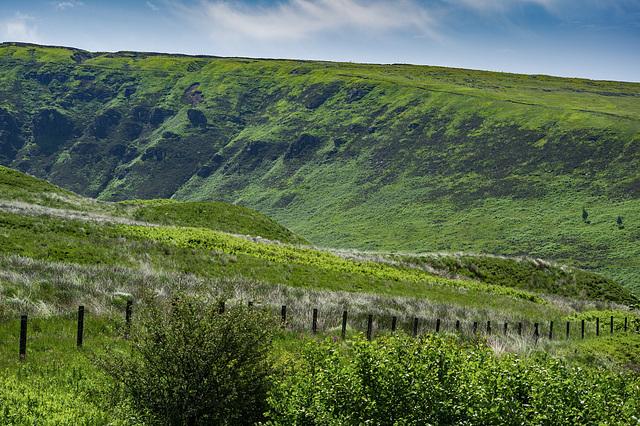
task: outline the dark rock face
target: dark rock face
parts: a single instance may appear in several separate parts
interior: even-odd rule
[[[143,161],[150,160],[158,162],[163,160],[166,155],[166,150],[160,147],[151,147],[144,152],[141,157],[142,162]]]
[[[74,129],[74,125],[72,121],[63,114],[55,109],[43,109],[36,112],[32,119],[32,132],[33,140],[42,152],[48,155],[54,152],[71,137]]]
[[[311,154],[320,146],[321,142],[319,139],[312,135],[305,133],[303,133],[294,143],[290,145],[288,150],[285,156],[285,159],[301,158],[305,158]]]
[[[207,124],[207,119],[203,112],[199,110],[193,109],[189,109],[187,113],[188,117],[189,120],[194,127],[205,127]]]
[[[0,161],[10,160],[14,159],[18,150],[23,146],[23,142],[21,140],[21,134],[20,127],[17,121],[7,110],[0,108]]]
[[[110,129],[118,124],[122,116],[118,111],[111,109],[106,111],[102,114],[96,116],[94,120],[90,126],[90,133],[98,139],[104,139],[107,135]]]
[[[149,114],[148,121],[152,126],[158,126],[164,122],[168,117],[173,116],[175,112],[167,109],[159,108],[153,108]]]

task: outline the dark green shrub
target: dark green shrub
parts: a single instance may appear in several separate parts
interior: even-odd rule
[[[202,297],[182,296],[170,302],[157,302],[148,304],[140,312],[136,311],[130,334],[131,352],[109,352],[96,362],[109,375],[121,383],[126,394],[130,396],[134,405],[153,419],[168,425],[236,425],[253,424],[261,419],[266,409],[266,398],[269,385],[267,378],[273,371],[269,356],[276,328],[275,317],[259,309],[235,305],[221,314],[217,303],[206,303]]]

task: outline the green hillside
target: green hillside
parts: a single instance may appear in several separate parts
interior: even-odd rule
[[[517,259],[453,254],[417,255],[329,251],[298,245],[306,242],[275,222],[247,208],[212,202],[185,203],[167,200],[133,201],[117,203],[93,202],[3,166],[0,170],[0,256],[5,274],[0,276],[0,304],[8,313],[17,309],[42,309],[43,304],[70,304],[72,300],[59,294],[48,273],[39,272],[30,278],[22,278],[22,269],[12,256],[19,256],[37,262],[61,262],[72,267],[113,266],[119,268],[154,268],[166,274],[183,273],[210,279],[229,278],[247,280],[255,287],[285,284],[292,287],[377,294],[385,296],[434,299],[467,307],[489,303],[497,311],[558,310],[541,297],[554,295],[582,300],[634,305],[640,301],[620,284],[596,274],[552,264],[540,259]],[[45,195],[58,193],[66,195],[70,208],[50,207]],[[14,200],[39,196],[46,201],[29,203]],[[472,302],[464,292],[476,293],[478,300]],[[25,304],[12,307],[12,299],[22,300]],[[511,301],[501,308],[498,300],[506,299]],[[524,302],[542,307],[523,307]],[[488,302],[486,295],[491,295],[495,300]],[[80,292],[75,297],[87,297]]]
[[[202,367],[204,354],[228,371],[233,345],[257,325],[263,333],[271,322],[273,336],[255,341],[274,370],[269,376],[269,417],[285,424],[299,424],[305,412],[333,413],[343,391],[339,384],[371,384],[369,390],[349,398],[370,401],[380,419],[389,419],[390,408],[377,402],[393,400],[398,383],[417,383],[401,393],[407,413],[417,418],[414,395],[449,395],[441,418],[451,419],[450,413],[470,413],[491,425],[514,413],[524,420],[562,414],[561,424],[584,424],[613,418],[622,425],[635,419],[640,359],[637,349],[640,344],[638,298],[616,282],[594,273],[533,258],[514,258],[456,253],[408,254],[329,250],[300,245],[304,240],[254,210],[222,203],[139,200],[116,203],[87,199],[11,169],[0,167],[0,378],[1,424],[66,424],[70,417],[82,424],[148,425],[143,411],[126,396],[126,380],[136,380],[143,392],[153,392],[159,383],[181,390],[169,380],[175,377],[190,385],[203,382],[201,371],[212,371],[211,362]],[[141,346],[140,332],[147,327],[150,308],[162,318],[150,355],[171,366],[160,380],[141,380],[141,373],[130,374],[127,366]],[[235,343],[200,351],[204,330],[223,318],[242,330],[238,333],[216,327],[214,335]],[[20,315],[29,315],[25,359],[18,359]],[[83,347],[77,350],[78,305],[84,306]],[[343,311],[350,313],[344,341],[339,338]],[[133,323],[125,325],[124,309],[133,300]],[[375,318],[372,342],[363,337],[371,318]],[[318,310],[317,333],[311,330],[313,308]],[[287,306],[287,322],[280,323],[281,306]],[[236,317],[239,308],[259,317]],[[178,371],[198,371],[189,381]],[[397,333],[389,333],[393,315],[397,320]],[[238,351],[238,362],[246,362],[247,351]],[[564,324],[571,321],[571,335],[565,338]],[[111,360],[110,380],[104,369],[106,360]],[[495,402],[504,398],[509,400],[496,410]],[[220,314],[219,301],[225,301],[227,310]],[[444,404],[423,404],[421,410]],[[317,395],[328,395],[316,405]],[[218,316],[200,316],[206,311]]]
[[[0,162],[83,195],[105,200],[169,198],[184,201],[225,201],[259,210],[317,246],[408,252],[466,252],[539,258],[598,271],[623,283],[629,289],[640,291],[639,200],[640,84],[531,76],[409,65],[383,65],[183,56],[129,52],[103,53],[8,43],[0,45]]]

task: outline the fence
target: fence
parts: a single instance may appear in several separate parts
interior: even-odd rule
[[[550,321],[547,328],[543,330],[540,323],[520,322],[513,324],[506,322],[498,324],[496,330],[490,321],[464,324],[459,320],[428,319],[415,317],[409,320],[400,321],[397,316],[378,318],[374,323],[374,317],[370,314],[366,316],[366,339],[373,340],[376,331],[381,332],[387,331],[394,332],[401,330],[414,336],[427,333],[454,332],[461,335],[484,336],[500,333],[504,336],[511,334],[523,337],[531,337],[536,344],[540,338],[557,339],[563,338],[567,340],[575,336],[576,332],[572,322],[563,323],[559,332],[554,327],[555,323]],[[349,316],[347,309],[343,311],[341,323],[331,325],[331,320],[324,321],[322,325],[318,315],[318,309],[313,309],[311,319],[311,326],[308,330],[313,336],[321,332],[321,327],[336,332],[340,329],[340,337],[345,340],[348,326]],[[609,334],[614,334],[614,316],[602,328],[598,317],[593,327],[582,319],[577,330],[581,339],[585,339],[586,335],[598,337],[608,329]],[[28,338],[28,315],[23,315],[20,319],[19,348],[19,359],[25,360]],[[82,348],[84,340],[85,320],[85,311],[84,306],[79,306],[77,314],[77,332],[75,338],[76,348]],[[282,306],[280,313],[281,321],[285,330],[296,332],[305,329],[303,324],[290,324],[286,305]],[[128,301],[125,310],[125,339],[132,319],[132,301]],[[626,316],[619,328],[625,332],[630,331],[628,318]],[[218,311],[223,314],[226,306],[222,302]],[[640,327],[636,326],[635,332],[640,332]],[[253,306],[253,302],[248,302],[248,306]],[[351,328],[357,328],[352,323]]]

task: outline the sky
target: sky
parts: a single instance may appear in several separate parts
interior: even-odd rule
[[[95,52],[138,51],[234,57],[301,59],[383,64],[404,63],[579,78],[640,82],[640,0],[237,0],[0,0],[0,40],[73,47]]]

